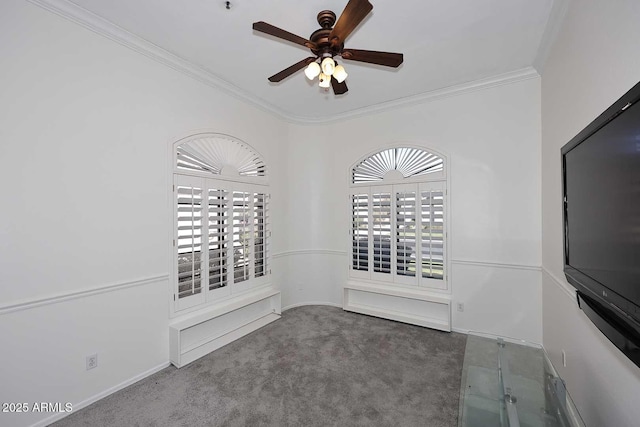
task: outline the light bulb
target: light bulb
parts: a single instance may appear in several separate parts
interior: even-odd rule
[[[323,73],[320,73],[319,78],[319,86],[323,88],[329,88],[330,86],[330,81],[331,77]]]
[[[341,83],[347,78],[348,74],[346,72],[346,71],[342,65],[337,65],[334,70],[333,75],[333,77],[339,82],[337,83]]]
[[[328,76],[330,76],[333,74],[335,66],[335,62],[334,61],[331,57],[327,57],[322,60],[322,72]]]
[[[320,74],[320,66],[317,62],[313,62],[309,64],[305,70],[305,74],[306,76],[309,80],[313,80],[314,78]]]

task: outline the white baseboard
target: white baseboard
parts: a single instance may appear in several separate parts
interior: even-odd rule
[[[62,413],[56,414],[34,423],[31,427],[42,427],[47,426],[57,421],[102,399],[137,382],[170,366],[170,362],[168,361],[139,374],[89,398],[77,403],[73,403],[73,412],[69,413]]]
[[[283,312],[290,309],[303,306],[317,305],[326,306],[330,306],[340,308],[342,308],[342,304],[335,303],[331,302],[321,301],[312,301],[308,302],[305,302],[293,304],[287,306],[283,308],[282,309]]]

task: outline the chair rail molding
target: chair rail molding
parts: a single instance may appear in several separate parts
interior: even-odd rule
[[[122,290],[129,288],[143,286],[164,281],[168,281],[169,277],[168,274],[163,274],[144,278],[110,284],[78,290],[70,291],[39,298],[24,299],[20,301],[14,302],[0,306],[0,315],[8,314],[13,312],[30,309],[46,305],[50,305],[75,299],[84,298],[100,294]]]
[[[509,263],[503,263],[487,261],[472,260],[452,259],[451,262],[452,264],[484,267],[493,268],[498,268],[513,269],[522,270],[541,271],[543,267],[536,265],[519,264]]]

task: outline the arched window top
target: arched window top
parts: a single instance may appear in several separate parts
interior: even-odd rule
[[[365,183],[369,183],[388,179],[395,180],[444,172],[444,161],[442,157],[438,155],[419,148],[403,147],[382,150],[364,159],[352,168],[352,184]]]
[[[266,177],[266,166],[261,156],[246,144],[230,136],[218,134],[204,134],[197,137],[186,140],[176,145],[176,169],[183,170],[204,172],[216,175],[255,177]]]

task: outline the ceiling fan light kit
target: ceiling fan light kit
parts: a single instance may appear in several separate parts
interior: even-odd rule
[[[336,13],[328,10],[322,11],[316,16],[321,28],[313,32],[308,39],[293,34],[265,22],[261,21],[253,23],[253,29],[303,46],[309,49],[314,56],[304,59],[272,76],[268,80],[272,82],[279,82],[303,68],[307,78],[312,80],[319,75],[319,85],[323,88],[332,87],[335,94],[340,95],[348,91],[345,81],[348,75],[343,65],[338,65],[334,58],[339,56],[346,60],[356,61],[397,68],[403,61],[403,54],[365,50],[345,49],[344,42],[351,33],[374,8],[368,0],[350,0],[336,22]]]
[[[335,62],[331,57],[327,57],[322,60],[321,67],[324,74],[329,75],[333,75],[333,73],[335,66]]]
[[[339,83],[341,83],[346,79],[348,75],[346,72],[345,68],[341,65],[336,65],[336,66],[332,75],[338,82]]]
[[[319,76],[319,86],[322,88],[327,88],[327,90],[330,86],[330,84],[331,76],[329,76],[323,73],[322,72]]]
[[[316,77],[321,73],[321,69],[319,64],[316,62],[311,62],[307,67],[305,70],[305,74],[308,79],[312,80]]]

